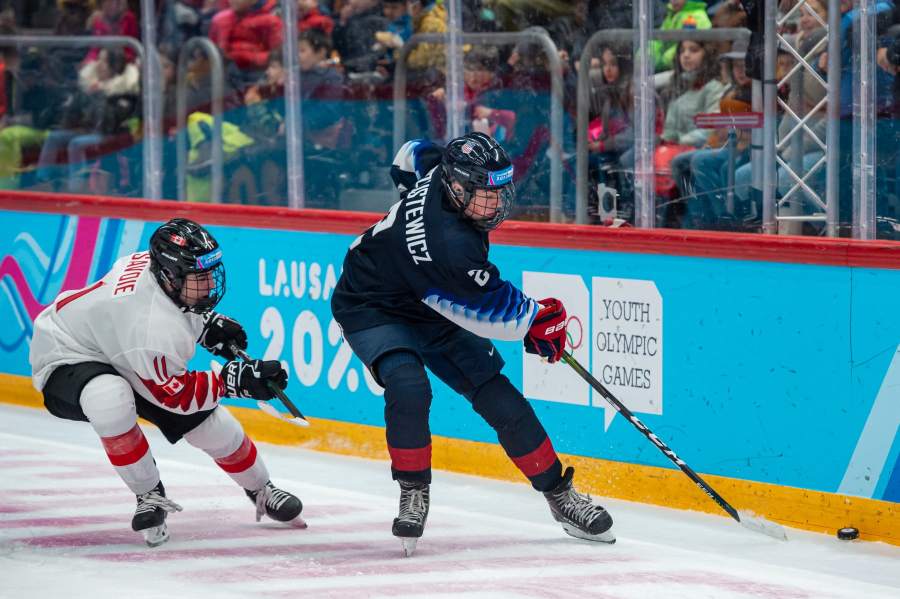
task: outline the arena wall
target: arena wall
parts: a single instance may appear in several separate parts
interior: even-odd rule
[[[506,277],[535,297],[557,296],[567,305],[572,353],[735,507],[752,510],[789,526],[830,533],[843,526],[859,527],[862,538],[900,544],[900,323],[894,299],[900,295],[900,243],[651,230],[618,229],[510,222],[492,235],[492,258]],[[250,334],[250,354],[283,361],[290,372],[289,394],[314,424],[303,430],[263,414],[250,400],[228,400],[256,439],[385,460],[381,390],[344,342],[328,306],[346,249],[356,235],[381,218],[378,214],[158,202],[0,191],[0,401],[40,407],[42,399],[29,383],[28,345],[33,317],[63,289],[80,288],[102,275],[118,257],[145,247],[154,227],[173,216],[186,216],[208,225],[223,247],[229,289],[219,309],[241,321]],[[577,467],[580,485],[595,494],[714,513],[720,509],[565,365],[548,365],[524,353],[519,343],[497,342],[509,378],[526,393],[565,461]],[[491,430],[462,399],[435,380],[431,420],[436,468],[521,481],[521,476],[502,453]],[[206,369],[213,357],[200,351],[191,366]]]

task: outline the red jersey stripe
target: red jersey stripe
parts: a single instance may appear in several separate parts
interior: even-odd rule
[[[55,308],[57,312],[58,312],[69,303],[104,285],[102,280],[101,280],[88,287],[81,290],[57,302]]]
[[[166,408],[179,409],[185,412],[191,411],[192,407],[198,410],[209,404],[217,403],[224,388],[220,376],[210,371],[189,371],[177,376],[169,376],[162,385],[152,380],[140,378],[144,385],[155,399]]]

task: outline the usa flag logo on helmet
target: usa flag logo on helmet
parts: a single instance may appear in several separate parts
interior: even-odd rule
[[[471,153],[474,148],[474,144],[470,141],[466,141],[461,147],[461,151],[465,154],[467,154]]]

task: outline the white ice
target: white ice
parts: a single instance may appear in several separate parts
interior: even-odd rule
[[[302,497],[308,530],[255,522],[253,506],[236,486],[203,454],[183,442],[171,447],[153,427],[145,427],[168,492],[185,510],[169,517],[170,542],[151,550],[129,526],[135,499],[114,474],[89,424],[61,421],[40,410],[0,405],[0,598],[175,598],[322,597],[537,597],[625,599],[862,598],[900,598],[900,547],[878,543],[838,541],[835,537],[788,529],[788,543],[751,533],[729,519],[603,498],[615,521],[618,543],[610,546],[569,538],[551,518],[543,498],[527,486],[435,471],[428,526],[413,558],[402,558],[400,543],[389,534],[398,494],[385,463],[259,443],[275,483]]]

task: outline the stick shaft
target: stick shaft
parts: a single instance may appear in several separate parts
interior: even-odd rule
[[[569,353],[565,351],[561,359],[571,367],[600,394],[623,416],[677,466],[703,491],[737,522],[742,522],[736,509],[732,506],[701,477],[682,460],[618,399],[608,390]]]

